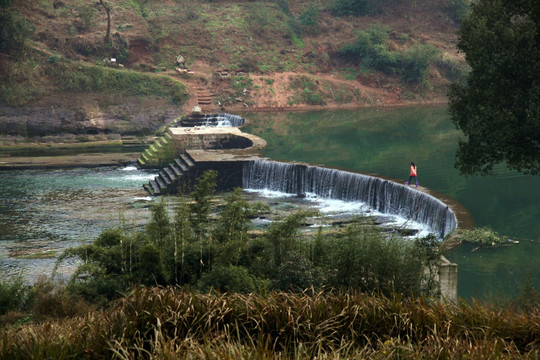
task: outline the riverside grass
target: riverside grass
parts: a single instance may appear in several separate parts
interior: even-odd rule
[[[61,359],[83,358],[100,359],[276,359],[343,359],[358,358],[393,359],[518,359],[537,359],[540,355],[540,308],[537,304],[525,310],[476,303],[456,305],[429,302],[422,299],[410,299],[398,296],[392,298],[368,294],[296,293],[273,292],[265,295],[249,294],[201,294],[174,287],[136,288],[125,297],[114,302],[109,308],[87,313],[86,315],[38,324],[8,327],[3,330],[0,337],[0,359],[50,358]]]

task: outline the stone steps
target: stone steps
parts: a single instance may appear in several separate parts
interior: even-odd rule
[[[159,153],[164,150],[164,147],[168,145],[172,140],[172,135],[168,132],[159,138],[158,138],[142,152],[140,156],[137,161],[136,165],[140,168],[146,168],[151,167],[156,165],[156,158],[159,157]]]
[[[178,188],[180,179],[189,171],[197,165],[188,153],[182,153],[174,161],[162,169],[156,177],[147,184],[144,184],[143,187],[148,194],[152,196],[156,196],[166,194],[175,194]]]
[[[197,102],[199,106],[210,105],[213,103],[213,99],[215,96],[215,94],[207,89],[203,87],[198,87],[196,90]]]

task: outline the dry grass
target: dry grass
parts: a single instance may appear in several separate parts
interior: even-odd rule
[[[393,299],[362,294],[318,294],[314,295],[302,294],[270,293],[266,295],[212,294],[198,294],[169,287],[165,288],[139,289],[114,304],[110,310],[96,311],[81,317],[7,329],[2,332],[0,340],[0,358],[18,359],[39,358],[53,358],[58,359],[77,358],[220,359],[314,358],[321,359],[361,358],[410,359],[425,358],[456,359],[505,359],[524,358],[537,359],[540,355],[540,309],[537,305],[527,311],[476,304],[459,306],[398,298]]]

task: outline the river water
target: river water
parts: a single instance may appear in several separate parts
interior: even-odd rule
[[[243,113],[251,123],[243,130],[257,135],[265,139],[269,145],[263,150],[264,155],[274,160],[299,161],[377,174],[407,181],[410,161],[417,163],[419,180],[422,185],[435,190],[457,200],[471,211],[476,226],[489,227],[501,234],[520,242],[510,246],[487,249],[478,249],[468,246],[461,246],[446,254],[449,259],[459,264],[458,291],[460,297],[487,299],[516,296],[526,284],[533,284],[540,290],[540,176],[527,176],[507,170],[500,166],[495,168],[495,175],[487,177],[462,177],[454,167],[454,158],[460,133],[455,129],[448,115],[446,106],[417,106],[400,108],[374,108],[357,110],[325,111],[293,113]]]
[[[540,205],[540,177],[526,176],[496,168],[496,176],[464,178],[452,167],[459,134],[453,127],[444,106],[425,106],[420,107],[291,113],[263,113],[243,114],[251,123],[244,130],[263,137],[269,145],[264,149],[264,155],[274,160],[299,161],[382,175],[406,181],[410,161],[417,163],[421,185],[431,188],[459,201],[470,210],[477,226],[489,226],[501,234],[519,240],[519,244],[491,249],[476,249],[470,246],[461,246],[445,255],[459,265],[458,293],[465,298],[489,299],[494,296],[501,297],[515,296],[526,283],[531,282],[540,288]],[[0,267],[3,273],[12,276],[18,273],[50,274],[56,258],[65,248],[93,240],[104,229],[120,225],[140,228],[148,218],[151,201],[141,187],[156,174],[128,167],[81,168],[77,169],[0,171]],[[65,263],[59,273],[68,275],[76,264]]]
[[[153,178],[154,174],[138,170],[133,166],[121,167],[84,168],[53,170],[30,170],[0,171],[0,266],[3,272],[9,276],[22,275],[51,274],[57,256],[66,248],[93,240],[102,230],[122,225],[138,227],[148,219],[148,207],[151,200],[142,189],[142,184]],[[60,273],[70,274],[73,264],[67,263],[60,269]]]

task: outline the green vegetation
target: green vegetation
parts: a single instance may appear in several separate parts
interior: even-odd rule
[[[511,2],[482,0],[472,3],[470,14],[463,20],[459,35],[458,48],[465,53],[467,62],[472,68],[465,83],[455,82],[450,93],[450,111],[456,127],[464,132],[465,138],[459,142],[455,165],[463,175],[486,175],[492,173],[495,164],[505,164],[509,169],[529,174],[540,174],[540,84],[538,75],[540,71],[540,15],[537,2],[527,0],[522,0]]]
[[[152,216],[145,229],[139,232],[112,229],[103,233],[91,244],[67,250],[59,259],[59,263],[70,257],[80,258],[83,263],[77,270],[68,287],[74,293],[88,300],[96,299],[102,301],[114,298],[137,285],[181,285],[203,290],[214,289],[224,291],[250,292],[254,291],[320,289],[327,288],[375,291],[384,294],[400,293],[408,295],[436,294],[439,288],[431,280],[430,271],[434,271],[438,259],[436,241],[431,237],[414,241],[405,241],[400,238],[389,238],[368,221],[361,221],[356,225],[351,225],[344,233],[325,236],[319,235],[315,240],[298,236],[300,227],[310,213],[298,212],[270,225],[266,232],[255,234],[248,233],[249,219],[266,208],[246,203],[239,190],[232,191],[217,214],[212,209],[212,195],[215,188],[216,172],[208,171],[199,178],[191,195],[191,201],[181,201],[171,220],[163,201],[152,206]]]
[[[379,12],[381,8],[382,2],[379,0],[335,0],[331,7],[331,12],[337,16],[366,16],[373,15]]]
[[[0,0],[0,53],[3,53],[19,51],[23,48],[26,42],[31,35],[33,31],[31,24],[25,19],[13,5],[13,0]]]
[[[200,294],[178,288],[166,287],[162,288],[137,288],[126,297],[112,304],[108,310],[93,311],[60,321],[48,321],[41,324],[13,326],[3,330],[0,340],[0,357],[7,359],[51,358],[60,360],[78,358],[107,359],[111,358],[180,359],[206,358],[247,359],[352,359],[432,359],[436,358],[459,359],[536,359],[540,350],[538,345],[540,314],[537,305],[521,311],[512,306],[500,307],[475,304],[458,306],[437,304],[418,299],[342,293],[291,294],[271,292],[265,295],[219,294]]]
[[[485,227],[471,229],[469,230],[463,231],[462,236],[461,234],[462,241],[475,244],[478,244],[485,247],[489,247],[501,245],[508,243],[508,238],[502,236],[493,230]]]
[[[122,70],[101,66],[77,65],[67,62],[52,63],[49,69],[54,78],[58,86],[64,90],[79,92],[101,92],[128,95],[141,95],[148,96],[167,97],[173,102],[179,104],[183,103],[187,98],[187,94],[185,88],[182,84],[167,77],[154,76],[140,73],[129,70]]]
[[[390,28],[377,25],[359,32],[357,40],[354,42],[341,48],[339,53],[345,56],[361,62],[363,66],[386,73],[390,75],[397,74],[401,75],[402,79],[407,82],[421,82],[425,77],[428,66],[434,62],[440,51],[431,44],[418,45],[414,45],[402,51],[390,51],[387,44],[388,43]]]
[[[311,79],[305,76],[301,76],[293,79],[290,83],[291,89],[296,89],[296,94],[291,100],[296,103],[303,103],[311,105],[322,105],[326,104],[325,96],[318,85]]]
[[[457,23],[460,23],[463,18],[467,15],[469,11],[470,1],[466,0],[451,0],[447,2],[445,10],[448,15]]]
[[[37,282],[30,286],[24,282],[23,278],[17,278],[7,281],[0,281],[0,324],[7,324],[14,323],[17,325],[32,321],[36,322],[45,319],[70,317],[81,314],[87,311],[91,308],[89,304],[75,297],[68,293],[67,289],[59,284],[44,278],[40,278]]]
[[[339,0],[329,3],[281,0],[274,2],[221,2],[218,7],[213,2],[121,0],[111,3],[113,26],[110,41],[103,41],[107,19],[103,6],[83,2],[78,0],[26,2],[2,1],[2,46],[9,56],[0,57],[0,65],[5,69],[0,76],[0,103],[12,106],[21,106],[66,89],[91,88],[95,91],[112,92],[124,96],[130,93],[170,98],[176,103],[182,103],[185,91],[163,83],[144,89],[126,87],[110,82],[100,70],[87,71],[86,67],[104,64],[104,59],[116,58],[127,69],[145,73],[174,72],[176,55],[183,54],[188,69],[203,64],[207,76],[216,70],[243,71],[256,75],[287,71],[308,73],[323,72],[340,72],[341,66],[351,66],[340,61],[337,45],[350,40],[350,29],[364,28],[354,16],[363,15],[374,16],[365,24],[387,23],[393,37],[389,44],[374,44],[379,50],[370,53],[366,61],[362,55],[351,56],[356,63],[362,57],[362,66],[384,74],[374,74],[379,78],[368,85],[375,87],[394,85],[417,97],[419,93],[428,96],[427,88],[439,96],[447,92],[448,80],[454,81],[464,76],[461,65],[450,51],[444,61],[436,62],[440,71],[430,78],[430,84],[416,85],[424,80],[425,70],[437,55],[434,47],[417,42],[422,37],[439,47],[442,42],[446,48],[448,37],[428,36],[456,30],[434,23],[433,19],[454,24],[467,9],[467,0],[438,1],[422,4],[412,1]],[[430,15],[418,30],[409,32],[406,39],[395,33],[393,19],[398,24],[404,16],[415,23],[414,16]],[[216,89],[222,105],[244,103],[249,106],[254,102],[231,100],[229,84],[214,79],[207,87]],[[336,101],[331,93],[322,93],[324,102],[309,89],[304,96],[308,100],[290,99],[292,103],[319,104]],[[71,60],[66,79],[55,79]],[[193,82],[192,76],[183,74],[182,81]],[[95,75],[96,83],[87,80]],[[141,79],[147,86],[151,81]],[[77,74],[79,66],[84,68]]]
[[[142,358],[154,359],[179,358],[289,359],[390,358],[408,359],[435,358],[503,359],[536,358],[539,353],[540,322],[539,299],[532,288],[521,298],[503,305],[445,304],[435,300],[437,284],[432,281],[438,255],[433,237],[411,241],[385,235],[366,220],[349,226],[342,233],[318,234],[310,239],[300,235],[300,229],[309,212],[298,212],[270,225],[265,232],[249,232],[249,219],[268,209],[258,204],[246,203],[239,188],[227,195],[224,202],[217,202],[214,196],[216,172],[206,172],[198,181],[189,199],[182,198],[172,213],[163,201],[151,208],[151,219],[142,231],[119,228],[105,231],[91,244],[68,250],[59,261],[72,257],[80,258],[80,266],[66,287],[42,279],[31,287],[19,280],[0,283],[0,358],[18,359],[37,358],[73,359]]]
[[[5,62],[7,72],[0,74],[0,79],[4,81],[0,85],[0,102],[13,106],[19,106],[40,98],[45,95],[61,91],[84,92],[93,92],[129,96],[148,96],[168,98],[172,103],[181,104],[189,97],[183,84],[167,77],[142,73],[131,70],[114,68],[101,65],[93,65],[72,61],[57,54],[47,57],[35,50],[27,50],[28,59],[18,62]],[[52,77],[53,84],[40,81],[40,77]]]

